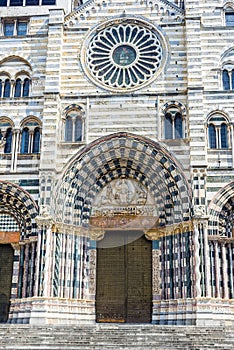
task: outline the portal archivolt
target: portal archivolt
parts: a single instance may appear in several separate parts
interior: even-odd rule
[[[56,190],[59,195],[55,201],[56,205],[54,209],[57,222],[82,227],[88,227],[90,223],[90,219],[95,199],[104,187],[117,179],[129,179],[138,183],[147,189],[153,199],[161,225],[169,225],[190,220],[191,196],[190,188],[184,175],[181,167],[174,157],[164,148],[159,144],[143,137],[125,133],[117,133],[97,140],[85,148],[77,155],[73,159],[65,171],[63,177]]]

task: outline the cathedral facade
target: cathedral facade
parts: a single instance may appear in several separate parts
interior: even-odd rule
[[[89,0],[83,3],[71,0],[0,0],[0,292],[0,322],[39,324],[88,324],[98,322],[150,323],[164,325],[225,325],[234,324],[234,88],[234,1],[230,0]]]

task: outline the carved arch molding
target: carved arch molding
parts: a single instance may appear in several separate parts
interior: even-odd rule
[[[83,235],[86,233],[93,238],[100,239],[106,229],[128,229],[139,228],[145,231],[165,227],[177,226],[190,221],[191,217],[191,194],[189,186],[179,163],[162,145],[146,138],[127,133],[117,133],[99,139],[89,145],[76,155],[68,165],[54,193],[54,201],[53,216],[58,226],[69,230],[69,227]]]
[[[25,191],[20,187],[12,183],[5,181],[0,181],[0,213],[6,213],[13,217],[17,223],[20,231],[20,239],[28,238],[29,236],[36,235],[36,227],[35,218],[38,214],[38,209],[36,204],[29,194],[29,193]]]

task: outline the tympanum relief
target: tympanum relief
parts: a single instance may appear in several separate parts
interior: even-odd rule
[[[125,229],[129,228],[146,229],[152,227],[157,219],[157,212],[153,197],[149,193],[148,189],[144,185],[134,180],[125,178],[122,178],[114,180],[104,187],[94,200],[90,222],[92,226],[96,226],[106,228],[120,228]]]

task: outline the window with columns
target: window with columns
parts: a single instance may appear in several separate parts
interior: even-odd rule
[[[84,120],[82,111],[80,109],[76,108],[77,109],[71,109],[66,113],[65,120],[65,133],[64,138],[65,142],[79,142],[83,141],[84,131],[83,133],[84,125]]]
[[[20,149],[20,153],[23,154],[40,153],[40,141],[41,137],[40,132],[40,127],[38,122],[33,120],[30,120],[22,125],[21,138]]]
[[[24,36],[28,34],[28,19],[13,19],[9,18],[11,19],[3,19],[2,22],[2,30],[1,35],[4,36],[8,37],[11,36]]]
[[[12,150],[12,139],[13,131],[12,133],[13,127],[13,123],[7,118],[1,118],[0,121],[0,153],[10,154]]]
[[[40,153],[41,132],[41,128],[40,124],[36,120],[32,119],[22,124],[21,128],[15,130],[13,123],[7,118],[0,118],[0,153],[4,153],[9,154],[13,152],[24,154],[35,154]]]
[[[56,5],[56,0],[0,0],[0,7],[13,6],[39,6],[43,5],[45,6],[52,5]]]
[[[11,79],[7,76],[0,76],[0,98],[9,98],[13,97],[17,98],[22,97],[28,97],[30,94],[30,88],[31,82],[29,77],[24,74],[22,75],[18,75],[16,79]]]
[[[234,88],[234,67],[230,66],[232,67],[228,67],[222,70],[222,77],[223,89],[226,90],[233,90]]]
[[[228,26],[234,26],[234,6],[227,5],[227,7],[226,5],[224,9],[225,21],[225,25]]]
[[[167,109],[165,114],[164,115],[164,138],[167,139],[179,139],[184,138],[184,119],[179,109],[175,107],[171,107]]]
[[[230,126],[228,121],[224,116],[220,115],[216,115],[209,118],[207,127],[208,129],[208,147],[211,149],[227,149],[231,147],[230,136],[230,130],[229,132]]]

